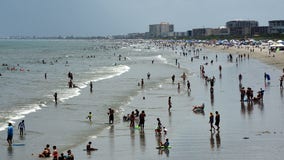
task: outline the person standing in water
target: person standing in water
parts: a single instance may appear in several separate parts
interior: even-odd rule
[[[109,113],[108,111],[109,119],[109,124],[113,124],[114,118],[114,110],[110,108],[109,109]]]
[[[18,128],[20,131],[20,136],[24,136],[23,135],[25,128],[24,120],[23,120],[18,124]]]
[[[88,117],[87,115],[87,120],[88,118],[91,123],[92,119],[92,112],[89,112]]]
[[[147,79],[151,79],[150,78],[151,75],[149,71],[147,74]]]
[[[170,112],[171,107],[172,108],[171,95],[168,99],[168,109]]]
[[[144,81],[145,80],[141,79],[141,88],[144,88]]]
[[[90,92],[93,92],[93,85],[91,80],[90,83]]]
[[[141,130],[144,130],[144,126],[145,120],[146,115],[144,110],[143,109],[139,116],[139,125],[141,128]]]
[[[8,123],[8,128],[7,137],[7,141],[10,147],[12,145],[13,137],[13,128],[12,123]]]
[[[57,92],[55,92],[54,95],[55,104],[57,104]]]
[[[175,75],[172,75],[171,80],[172,78],[172,83],[174,83],[175,79]]]

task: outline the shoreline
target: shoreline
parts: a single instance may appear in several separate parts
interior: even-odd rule
[[[248,46],[242,46],[238,47],[238,48],[234,46],[230,47],[210,45],[203,45],[204,48],[218,52],[227,53],[229,53],[237,55],[245,54],[250,56],[250,58],[254,58],[269,65],[273,66],[281,70],[283,70],[284,68],[284,52],[271,52],[270,54],[267,46],[263,46],[255,47],[251,46],[247,47]]]

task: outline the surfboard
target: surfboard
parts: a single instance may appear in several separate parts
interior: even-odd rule
[[[173,147],[170,146],[166,147],[162,146],[157,146],[156,149],[171,149]]]
[[[21,143],[13,143],[12,146],[25,146],[25,144]]]
[[[95,150],[89,150],[92,151],[97,151],[99,149],[95,148],[93,149]],[[87,149],[83,149],[83,151],[87,151]]]

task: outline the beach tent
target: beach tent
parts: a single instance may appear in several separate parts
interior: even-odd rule
[[[277,43],[282,44],[284,43],[284,41],[280,40],[278,40]]]
[[[272,40],[268,40],[268,43],[271,44],[276,43]]]
[[[270,45],[270,48],[274,49],[272,48],[276,49],[277,53],[279,51],[284,51],[284,44],[280,43],[281,44]]]

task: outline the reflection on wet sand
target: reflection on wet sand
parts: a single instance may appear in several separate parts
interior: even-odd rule
[[[250,114],[251,116],[251,114],[253,110],[253,103],[251,102],[246,102],[248,103],[241,102],[241,112],[244,116],[247,112],[249,116]]]
[[[164,148],[160,148],[159,150],[158,148],[158,154],[161,155],[164,153],[165,153],[168,158],[169,156],[169,149]],[[160,135],[156,135],[157,146],[160,146],[160,144],[162,141],[162,136]]]
[[[209,132],[211,133],[210,136],[210,144],[211,150],[214,150],[215,146],[215,142],[214,135],[215,134],[216,141],[216,145],[217,149],[220,149],[221,145],[221,143],[220,132],[218,131],[216,132],[214,131]]]
[[[140,133],[140,147],[143,153],[144,152],[145,152],[146,143],[145,139],[145,135],[144,130],[141,130]]]

